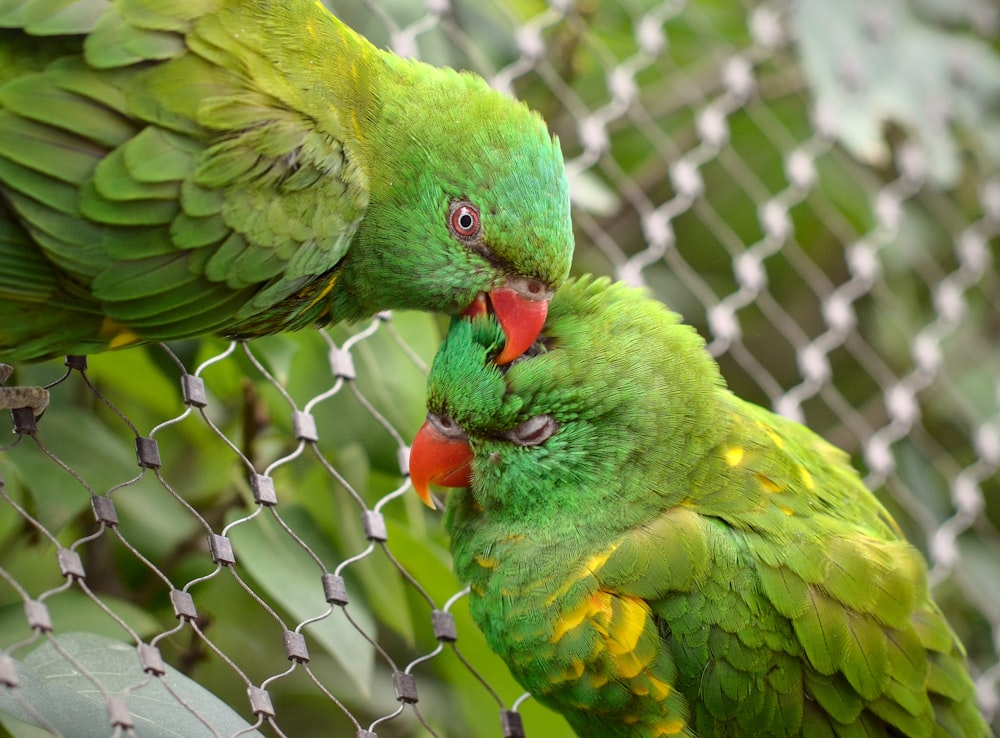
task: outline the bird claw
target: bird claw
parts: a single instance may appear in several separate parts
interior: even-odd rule
[[[15,386],[13,387],[0,387],[0,409],[8,409],[15,413],[21,410],[31,409],[34,418],[39,417],[49,404],[49,393],[46,389],[36,386]],[[6,364],[0,364],[0,384],[8,380],[12,374],[13,370],[11,366]]]

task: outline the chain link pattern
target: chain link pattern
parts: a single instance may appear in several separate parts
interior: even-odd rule
[[[365,0],[363,4],[332,3],[345,22],[396,52],[475,71],[543,113],[562,142],[571,183],[578,242],[575,271],[606,273],[649,289],[702,331],[735,391],[809,425],[852,454],[913,542],[928,555],[935,594],[967,646],[983,709],[992,720],[1000,708],[1000,503],[1000,358],[996,259],[1000,238],[1000,122],[988,119],[976,136],[955,132],[974,94],[1000,90],[998,12],[990,0],[965,0],[944,25],[894,3],[839,2],[841,27],[808,31],[818,0],[706,3],[690,0],[502,2]],[[99,735],[164,735],[145,703],[167,704],[174,735],[570,736],[568,728],[521,693],[470,623],[462,584],[450,576],[440,518],[421,509],[406,478],[408,443],[420,421],[423,381],[443,324],[427,316],[385,313],[364,324],[238,344],[211,339],[18,368],[17,380],[48,385],[52,405],[41,418],[14,412],[0,457],[0,681],[4,710],[54,735],[72,736],[97,704]],[[865,98],[897,80],[888,68],[859,62],[921,24],[951,31],[992,52],[995,66],[955,52],[950,69],[951,100],[929,82],[923,108],[939,118],[940,138],[930,143]],[[876,117],[879,146],[864,148],[858,109]],[[57,684],[68,705],[63,715],[47,710],[44,680]],[[841,51],[815,37],[844,31],[857,45]],[[956,149],[957,175],[941,164],[942,140]]]

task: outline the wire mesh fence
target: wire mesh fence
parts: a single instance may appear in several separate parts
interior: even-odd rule
[[[1000,14],[992,0],[947,3],[697,0],[410,2],[332,3],[334,12],[377,44],[439,64],[472,69],[541,112],[561,140],[571,181],[577,242],[574,271],[608,274],[647,287],[701,330],[735,392],[808,424],[852,455],[910,538],[928,556],[935,596],[968,649],[983,709],[995,719],[1000,675],[1000,482],[1000,282],[994,265],[1000,239]],[[424,418],[424,378],[446,324],[433,316],[396,312],[366,322],[236,344],[208,339],[17,367],[16,383],[49,385],[52,403],[40,420],[16,414],[0,453],[0,711],[0,722],[11,735],[569,736],[566,723],[525,697],[469,619],[462,584],[452,576],[440,518],[422,508],[405,477],[408,443]]]

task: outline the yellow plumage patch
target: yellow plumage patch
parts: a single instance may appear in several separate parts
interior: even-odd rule
[[[617,548],[617,544],[613,544],[607,549],[601,553],[591,557],[584,562],[584,569],[579,578],[581,579],[586,576],[592,574],[596,574],[606,563]]]
[[[630,597],[622,597],[617,600],[617,613],[619,617],[615,618],[609,633],[608,649],[609,653],[615,656],[634,651],[642,634],[646,630],[648,607],[644,601]]]
[[[756,477],[762,488],[769,493],[776,493],[782,491],[783,488],[764,474],[758,473]]]
[[[628,679],[632,679],[642,672],[647,665],[647,662],[639,658],[635,651],[630,651],[613,657],[614,668],[617,676]]]
[[[813,490],[815,486],[812,475],[805,467],[799,466],[798,470],[800,477],[805,487],[809,490]]]
[[[360,142],[365,143],[364,128],[361,121],[357,115],[356,111],[352,110],[350,115],[355,138]]]
[[[103,321],[101,326],[100,333],[102,337],[108,336],[107,345],[109,349],[116,349],[121,348],[135,344],[142,340],[140,336],[133,331],[114,320],[106,317]]]
[[[770,439],[778,449],[782,449],[784,446],[784,441],[773,429],[763,422],[757,421],[756,423],[757,427],[763,431]]]
[[[737,466],[742,462],[745,453],[744,448],[736,446],[738,447],[730,447],[726,449],[724,456],[725,456],[725,460],[728,466],[733,467]]]
[[[556,590],[551,594],[546,603],[550,605],[561,599],[580,581],[596,574],[604,565],[617,548],[617,544],[612,544],[603,552],[592,556],[584,560],[578,569]]]
[[[109,341],[108,346],[111,349],[116,349],[132,345],[137,343],[142,340],[139,335],[127,329],[117,334]]]
[[[581,625],[586,619],[591,618],[602,612],[606,619],[610,617],[611,609],[611,594],[606,592],[597,592],[583,598],[580,604],[575,608],[564,613],[557,623],[549,642],[555,643],[568,633]]]
[[[610,675],[603,673],[592,673],[588,675],[589,679],[589,685],[594,689],[598,689],[607,684],[610,680]]]
[[[672,686],[650,675],[648,677],[651,693],[656,700],[661,701],[667,698],[672,693]]]
[[[584,625],[595,628],[603,638],[607,654],[612,660],[616,676],[628,679],[636,677],[647,667],[653,655],[652,651],[648,654],[637,653],[637,647],[648,624],[648,606],[640,599],[628,597],[614,597],[608,592],[598,592],[584,598],[577,607],[564,613],[556,625],[550,641],[556,643],[569,633]],[[560,673],[558,681],[567,681]],[[580,662],[580,674],[584,665]]]
[[[575,681],[579,679],[584,674],[584,662],[580,659],[573,659],[562,673],[550,675],[550,681],[554,684]]]
[[[671,718],[663,721],[655,725],[650,735],[655,736],[675,735],[681,732],[686,726],[685,722],[676,718]]]
[[[614,662],[616,672],[623,678],[633,678],[645,669],[654,654],[651,650],[648,654],[639,654],[636,650],[642,635],[646,630],[648,623],[648,606],[641,600],[634,598],[618,598],[617,602],[616,615],[607,632],[607,650]]]
[[[487,570],[493,570],[497,568],[498,564],[496,558],[479,555],[475,555],[474,558],[475,563],[480,567]]]
[[[340,272],[338,271],[333,274],[324,287],[309,303],[306,309],[313,307],[314,305],[328,295],[335,285],[340,274]]]

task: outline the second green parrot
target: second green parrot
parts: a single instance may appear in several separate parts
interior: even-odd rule
[[[567,184],[560,149],[539,116],[494,90],[479,77],[404,59],[377,49],[312,0],[265,3],[251,0],[11,0],[0,3],[0,361],[30,360],[214,333],[244,338],[334,321],[362,319],[389,308],[497,314],[507,337],[507,359],[518,355],[532,342],[542,324],[551,292],[568,274],[573,244]]]
[[[726,388],[699,335],[660,303],[625,285],[584,279],[566,284],[555,296],[539,342],[522,358],[501,367],[493,362],[505,339],[494,320],[455,321],[429,377],[429,418],[412,445],[410,467],[414,488],[429,502],[429,484],[467,488],[449,493],[446,518],[457,576],[471,584],[470,611],[491,645],[533,697],[563,714],[579,735],[589,738],[651,738],[663,736],[909,736],[984,736],[990,733],[979,711],[962,646],[929,593],[925,561],[849,464],[847,456],[801,425],[737,398]]]

